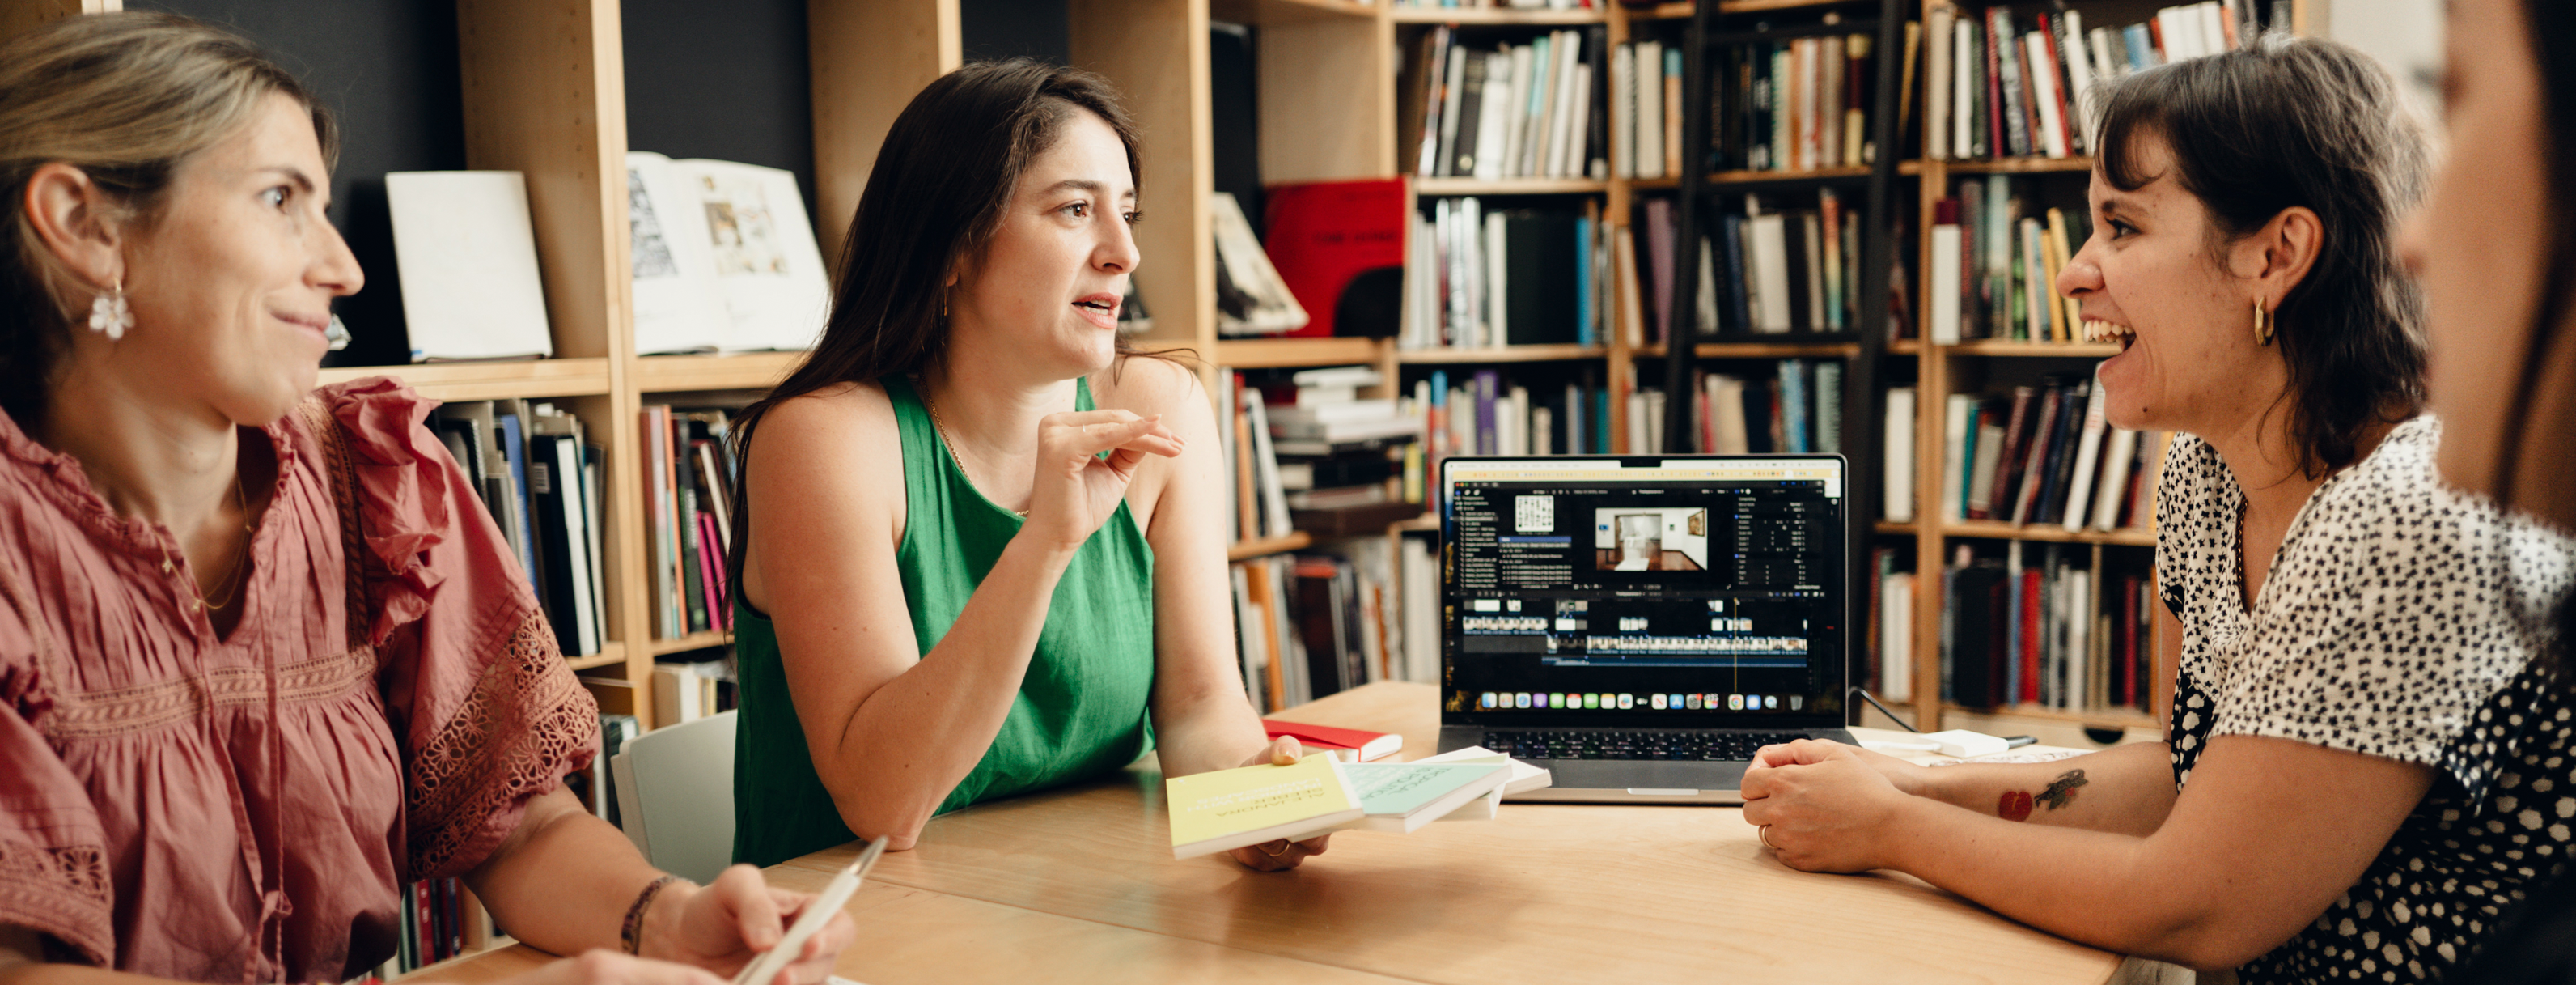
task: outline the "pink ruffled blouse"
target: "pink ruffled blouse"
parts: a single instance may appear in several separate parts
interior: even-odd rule
[[[339,980],[378,965],[395,947],[401,882],[458,874],[480,863],[516,825],[525,805],[596,754],[596,706],[566,666],[524,575],[460,469],[421,421],[436,404],[384,378],[317,390],[302,409],[265,429],[282,467],[250,550],[256,562],[236,604],[248,607],[228,638],[201,615],[179,547],[164,528],[114,515],[75,460],[37,445],[0,413],[0,923],[45,933],[54,958],[181,980],[247,982]]]

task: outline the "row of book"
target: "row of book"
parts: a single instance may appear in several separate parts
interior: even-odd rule
[[[2003,558],[1977,557],[1964,543],[1942,576],[1944,605],[1940,632],[1942,700],[1970,708],[1993,709],[2019,705],[2074,711],[2151,707],[2156,646],[2152,579],[2142,570],[2121,567],[2122,558],[2105,558],[2079,545],[2009,542]]]
[[[1607,34],[1604,26],[1552,31],[1523,44],[1501,44],[1491,49],[1471,48],[1454,26],[1443,25],[1425,33],[1408,61],[1412,84],[1404,105],[1414,125],[1417,175],[1488,179],[1604,177],[1608,170],[1607,128],[1601,109],[1612,71],[1604,62]]]
[[[1400,557],[1380,535],[1334,542],[1339,554],[1275,555],[1230,565],[1238,644],[1247,693],[1256,709],[1277,711],[1365,684],[1391,680],[1436,681],[1438,628],[1429,601],[1436,597],[1436,579],[1426,541],[1409,537]]]
[[[603,525],[602,446],[590,440],[581,420],[549,404],[506,399],[453,402],[440,407],[429,422],[454,460],[475,481],[478,494],[525,571],[557,637],[560,650],[569,657],[597,654],[606,638],[604,576],[601,566]]]
[[[2056,279],[2090,234],[2084,211],[2041,205],[2030,182],[1999,174],[1960,180],[1952,197],[1936,200],[1930,246],[1931,338],[1950,345],[1965,339],[1984,338],[2068,343],[2084,341],[2080,301],[2058,293]]]
[[[395,954],[375,970],[376,977],[387,979],[487,947],[499,935],[486,912],[457,877],[411,882],[401,887]]]
[[[1651,39],[1617,44],[1611,63],[1613,144],[1616,150],[1612,157],[1618,178],[1657,179],[1681,175],[1684,59],[1684,50]]]
[[[1484,9],[1551,10],[1559,11],[1596,9],[1606,6],[1606,0],[1393,0],[1392,7],[1413,9]]]
[[[1431,198],[1427,214],[1416,216],[1408,247],[1412,276],[1407,276],[1399,346],[1409,351],[1486,348],[1521,344],[1599,344],[1614,309],[1604,285],[1613,253],[1597,200],[1587,200],[1581,213],[1568,209],[1488,209],[1477,197]]]
[[[1454,455],[1542,455],[1607,454],[1613,452],[1609,394],[1588,366],[1579,378],[1556,385],[1525,386],[1509,381],[1500,370],[1477,370],[1453,379],[1446,370],[1433,371],[1427,379],[1416,380],[1410,406],[1423,416],[1430,444],[1427,457],[1435,470],[1439,460]]]
[[[733,484],[737,472],[727,441],[730,411],[723,408],[686,409],[656,404],[641,409],[642,458],[646,511],[650,520],[648,546],[656,639],[673,639],[699,632],[731,630],[731,614],[727,580]]]
[[[2017,524],[2055,524],[2070,532],[2090,528],[2104,531],[2153,525],[2153,486],[2169,436],[2109,427],[2104,416],[2105,392],[2097,382],[2081,376],[2058,375],[2039,387],[2014,387],[2009,393],[1983,399],[1967,394],[1950,394],[1946,412],[1942,506],[1944,519],[1999,520]]]
[[[1871,112],[1878,62],[1871,35],[1856,33],[1727,46],[1712,52],[1714,125],[1711,164],[1718,170],[1802,171],[1867,166],[1876,160]],[[1912,48],[1903,67],[1910,75]],[[1666,135],[1678,141],[1678,130]]]
[[[1688,447],[1694,452],[1723,454],[1840,453],[1845,364],[1837,360],[1776,359],[1769,375],[1740,375],[1693,369],[1694,385],[1702,397],[1694,404],[1693,437]],[[1649,407],[1655,427],[1661,428],[1661,407]],[[1651,442],[1641,447],[1661,448],[1661,443]],[[1654,401],[1663,399],[1657,390]]]
[[[1812,207],[1777,196],[1744,195],[1741,209],[1722,212],[1698,244],[1696,306],[1699,323],[1709,331],[1728,334],[1837,333],[1859,330],[1862,319],[1862,244],[1860,216],[1830,188],[1816,190]],[[1664,199],[1652,199],[1644,207],[1650,275],[1668,284],[1673,260],[1669,253],[1670,206]],[[1656,289],[1653,302],[1661,329],[1669,329],[1671,291]]]
[[[2092,154],[2098,83],[2169,62],[2215,54],[2247,44],[2266,26],[2259,19],[2261,0],[2205,0],[2159,10],[2151,20],[2118,28],[2085,26],[2082,12],[2063,8],[2036,12],[2026,31],[2009,7],[1999,5],[1978,11],[1934,3],[1924,24],[1926,114],[1924,135],[1926,156],[1936,159],[2042,156],[2056,158]],[[2288,0],[2274,0],[2270,27],[2287,28],[2290,11]]]

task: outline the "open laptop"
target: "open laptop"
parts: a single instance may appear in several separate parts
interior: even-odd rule
[[[1739,782],[1755,748],[1803,737],[1854,741],[1844,727],[1850,609],[1845,572],[1846,462],[1838,455],[1536,457],[1451,457],[1442,462],[1442,751],[1480,744],[1552,770],[1553,785],[1512,797],[1518,800],[1649,803],[1740,803]]]

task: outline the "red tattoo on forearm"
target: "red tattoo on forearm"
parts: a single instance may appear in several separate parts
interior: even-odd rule
[[[1998,799],[1997,816],[2009,821],[2025,821],[2031,814],[2035,804],[2046,806],[2051,812],[2065,807],[2075,799],[2079,788],[2089,783],[2082,769],[2076,769],[2063,774],[2036,795],[2023,791],[2004,791]]]
[[[2001,794],[1998,804],[1998,815],[2004,820],[2018,822],[2026,820],[2032,812],[2033,798],[2031,794],[2025,791],[2006,791]]]

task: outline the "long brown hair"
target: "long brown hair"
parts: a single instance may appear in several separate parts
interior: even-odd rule
[[[817,344],[785,381],[739,414],[730,434],[736,461],[745,469],[733,493],[735,534],[728,566],[737,586],[748,541],[748,454],[760,419],[784,402],[828,387],[917,372],[943,356],[948,338],[945,280],[964,261],[981,253],[998,231],[1025,168],[1056,144],[1076,114],[1087,111],[1107,123],[1124,147],[1130,171],[1142,185],[1136,128],[1109,82],[1092,73],[1024,58],[968,64],[932,82],[898,115],[879,151],[840,256],[834,304]],[[1122,337],[1117,344],[1121,359],[1134,354]]]
[[[46,164],[65,163],[79,169],[108,195],[118,219],[149,226],[180,164],[245,127],[268,95],[283,93],[311,115],[326,166],[336,162],[338,139],[332,116],[300,82],[240,36],[177,15],[134,12],[73,16],[45,24],[0,47],[0,198],[11,205],[0,253],[0,408],[24,425],[40,418],[68,343],[75,312],[97,288],[69,275],[38,236],[22,204],[34,172]]]

